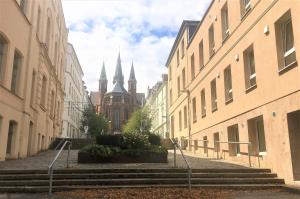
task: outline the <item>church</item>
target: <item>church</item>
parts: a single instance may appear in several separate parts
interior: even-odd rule
[[[104,62],[103,64],[100,76],[99,83],[99,88],[97,92],[91,92],[91,100],[96,110],[97,114],[101,114],[106,117],[109,122],[110,128],[112,132],[117,133],[122,132],[122,125],[126,124],[132,113],[138,108],[143,106],[145,102],[145,97],[144,93],[137,93],[136,90],[137,82],[135,76],[134,67],[132,62],[130,73],[130,76],[128,82],[128,92],[124,87],[124,78],[122,70],[121,57],[120,59],[120,52],[118,55],[116,67],[115,72],[113,79],[113,86],[111,91],[107,91],[107,86],[108,82]]]

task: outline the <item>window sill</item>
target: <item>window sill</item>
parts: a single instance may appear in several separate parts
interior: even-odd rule
[[[214,49],[211,53],[210,51],[210,55],[209,59],[212,59],[215,54],[215,50]]]
[[[232,101],[233,103],[233,98],[231,98],[225,101],[225,105],[227,105],[231,103]]]
[[[223,39],[222,44],[223,44],[227,41],[229,37],[229,33],[226,33],[225,37]]]
[[[246,94],[257,88],[257,84],[253,85],[247,88],[245,92],[246,92]]]
[[[279,75],[283,74],[284,73],[297,66],[298,65],[296,60],[295,62],[294,60],[294,62],[282,68],[278,71]]]
[[[200,66],[200,70],[201,72],[204,68],[204,65]]]

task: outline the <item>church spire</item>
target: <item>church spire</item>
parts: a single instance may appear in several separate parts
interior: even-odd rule
[[[133,61],[132,62],[130,74],[129,80],[131,80],[136,81],[135,74],[134,70]]]
[[[100,93],[104,94],[105,93],[107,92],[107,80],[105,66],[104,61],[102,67],[102,68],[99,81],[99,89]]]
[[[130,76],[128,82],[128,92],[135,95],[136,93],[136,85],[137,81],[136,81],[134,69],[133,62],[132,63],[130,74]]]
[[[123,88],[124,82],[124,78],[123,76],[121,62],[120,53],[119,51],[117,62],[115,73],[113,80],[114,85],[116,82],[120,82],[119,83]]]
[[[105,66],[104,60],[103,63],[102,68],[100,76],[100,80],[107,80]]]

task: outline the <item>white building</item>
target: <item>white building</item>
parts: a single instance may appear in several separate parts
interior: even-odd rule
[[[65,75],[65,81],[64,79],[65,85],[64,109],[63,120],[63,130],[62,137],[79,138],[84,136],[80,129],[82,112],[84,108],[84,104],[86,93],[84,83],[82,80],[84,74],[83,72],[75,51],[72,44],[68,43],[66,56]]]
[[[147,100],[146,104],[150,109],[152,120],[152,124],[151,131],[154,133],[158,134],[163,138],[169,138],[168,123],[167,117],[168,113],[167,97],[168,83],[168,77],[165,73],[162,76],[162,81],[157,82],[153,88],[149,89],[148,88],[148,93]]]

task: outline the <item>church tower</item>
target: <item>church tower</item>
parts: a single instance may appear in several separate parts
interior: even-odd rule
[[[135,96],[136,92],[136,87],[137,81],[136,81],[134,69],[133,62],[132,63],[131,67],[130,76],[128,82],[128,91],[130,94],[134,94]]]
[[[122,71],[121,61],[120,57],[120,53],[119,51],[118,60],[117,58],[117,63],[114,77],[113,78],[113,83],[114,85],[117,81],[119,83],[122,88],[123,88],[124,84],[124,77]]]
[[[102,67],[102,68],[99,81],[99,90],[100,94],[105,94],[107,91],[107,85],[108,81],[107,80],[105,66],[104,61]]]

